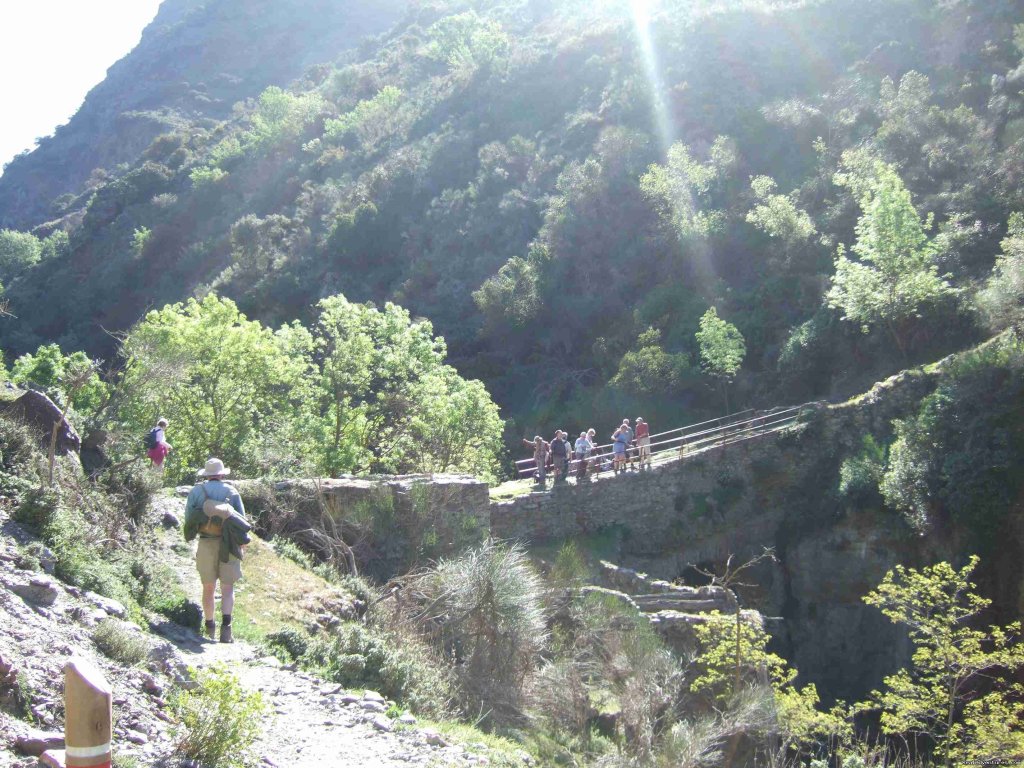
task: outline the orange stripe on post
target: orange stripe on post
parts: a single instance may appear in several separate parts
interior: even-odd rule
[[[67,768],[111,768],[112,712],[112,691],[99,669],[84,659],[75,656],[65,666],[65,759]]]

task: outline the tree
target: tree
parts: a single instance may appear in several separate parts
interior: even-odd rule
[[[446,346],[427,321],[413,321],[406,310],[389,302],[382,310],[348,301],[343,295],[337,295],[320,301],[320,318],[314,330],[316,358],[319,366],[318,405],[319,432],[323,437],[320,458],[322,470],[332,474],[342,471],[467,471],[491,480],[496,472],[502,424],[496,407],[481,382],[463,380],[454,369],[444,364]]]
[[[395,86],[386,86],[372,98],[361,101],[350,111],[336,119],[328,119],[325,124],[324,138],[332,142],[339,142],[349,135],[354,135],[360,144],[369,149],[401,127],[397,118],[398,112],[403,102],[403,91]]]
[[[126,426],[140,435],[162,414],[172,422],[174,450],[167,461],[177,477],[186,478],[212,454],[243,471],[260,472],[256,459],[268,442],[288,432],[305,396],[309,360],[288,354],[289,337],[276,334],[244,316],[232,301],[211,294],[201,300],[192,299],[148,314],[126,337],[121,350],[126,363],[123,384],[127,399],[123,416]],[[301,446],[292,446],[292,454],[301,455]]]
[[[777,183],[768,176],[759,176],[751,180],[751,187],[758,201],[756,205],[746,216],[747,221],[771,237],[779,239],[788,246],[792,247],[806,242],[817,232],[808,212],[796,207],[792,197],[776,193]]]
[[[926,306],[935,304],[953,291],[944,277],[940,276],[933,260],[937,250],[925,231],[933,226],[931,214],[923,222],[914,208],[910,194],[893,167],[880,161],[866,164],[849,155],[844,161],[850,172],[836,175],[836,183],[850,188],[859,195],[862,212],[856,227],[857,241],[852,249],[861,261],[851,261],[842,246],[838,249],[832,286],[826,297],[829,306],[842,311],[846,320],[859,323],[865,331],[877,323],[886,326],[902,357],[907,355],[904,324]]]
[[[492,64],[497,60],[507,57],[511,44],[509,36],[496,21],[482,18],[473,10],[448,16],[432,25],[426,32],[431,42],[424,48],[428,57],[446,63],[450,69],[472,71]]]
[[[656,207],[662,220],[669,225],[681,240],[705,237],[720,229],[725,221],[723,212],[709,208],[711,194],[717,184],[731,173],[738,160],[734,143],[726,137],[719,136],[715,141],[710,153],[710,159],[705,163],[700,163],[692,157],[689,147],[677,142],[669,149],[665,165],[652,165],[640,181],[641,191]]]
[[[880,609],[893,622],[907,626],[914,649],[912,667],[884,678],[885,690],[873,692],[871,704],[861,706],[882,709],[881,727],[889,735],[922,735],[932,740],[946,767],[999,755],[1013,762],[1024,759],[1024,685],[1012,682],[1014,673],[1024,668],[1024,644],[1019,643],[1020,622],[983,631],[971,626],[992,602],[978,595],[970,578],[980,559],[975,555],[959,572],[945,561],[920,570],[899,566],[888,572],[879,587],[864,598],[865,602]],[[1000,752],[984,751],[996,745]]]
[[[14,360],[9,380],[20,386],[32,385],[47,392],[61,406],[71,406],[77,415],[86,418],[94,415],[108,397],[108,386],[99,378],[98,363],[79,351],[64,356],[58,344],[41,345],[34,354],[26,354]]]
[[[743,336],[735,326],[720,318],[715,307],[710,307],[700,320],[699,329],[695,336],[699,345],[701,364],[706,373],[719,381],[725,401],[726,412],[729,413],[729,404],[727,386],[739,371],[746,353],[746,348]]]
[[[1009,220],[1007,237],[1002,241],[1002,251],[983,290],[979,292],[978,302],[987,320],[992,327],[999,329],[1020,322],[1024,305],[1024,213],[1013,213]]]
[[[39,262],[41,257],[41,243],[34,235],[13,230],[5,229],[0,231],[0,283],[7,283],[27,269]]]

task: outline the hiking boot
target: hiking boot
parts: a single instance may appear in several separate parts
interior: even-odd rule
[[[233,643],[232,625],[222,625],[220,629],[220,634],[219,639],[220,643]]]
[[[214,620],[205,621],[205,630],[204,634],[207,639],[213,640],[215,639],[216,627],[216,623]]]

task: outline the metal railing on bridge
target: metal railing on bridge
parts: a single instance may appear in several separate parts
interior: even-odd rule
[[[722,417],[650,435],[650,463],[659,463],[684,456],[703,449],[740,442],[783,429],[796,423],[809,404],[763,412],[750,409]],[[595,446],[589,458],[582,460],[573,458],[570,463],[569,475],[578,475],[581,469],[580,464],[586,462],[585,474],[592,477],[612,470],[613,443]],[[517,476],[521,478],[534,476],[537,470],[535,459],[527,458],[516,462]],[[638,447],[634,444],[627,449],[627,461],[636,465],[639,461]],[[570,451],[574,442],[570,440]]]

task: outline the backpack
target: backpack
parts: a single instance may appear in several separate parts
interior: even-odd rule
[[[157,447],[158,443],[158,435],[160,431],[160,427],[154,427],[148,432],[144,438],[144,446],[147,450],[151,450]]]
[[[224,520],[228,517],[235,511],[231,504],[225,501],[221,502],[216,501],[208,497],[204,488],[203,490],[205,499],[203,505],[203,512],[209,519],[207,523],[199,527],[199,532],[207,536],[218,537],[222,535]]]

